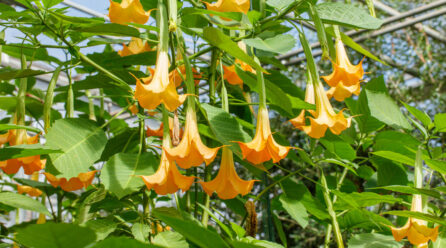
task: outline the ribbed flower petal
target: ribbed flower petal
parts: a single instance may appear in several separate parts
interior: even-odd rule
[[[331,87],[327,92],[327,96],[329,99],[333,97],[335,100],[339,101],[343,101],[347,98],[351,97],[353,95],[351,94],[359,95],[360,93],[360,85],[359,83],[351,86],[346,86],[341,82],[335,87]]]
[[[92,182],[97,171],[96,170],[83,173],[79,173],[77,177],[73,177],[68,180],[65,178],[58,178],[55,176],[47,172],[43,173],[48,181],[52,186],[56,188],[60,186],[63,190],[68,192],[78,190],[82,188],[87,188]]]
[[[111,22],[120,24],[131,23],[145,24],[148,20],[150,16],[150,11],[145,12],[142,5],[139,0],[124,0],[120,3],[110,0],[109,15]]]
[[[239,12],[247,14],[250,8],[250,0],[219,0],[215,3],[212,3],[204,2],[206,5],[208,10],[210,10],[220,12]],[[231,19],[225,18],[221,18],[225,20],[229,20]]]
[[[128,46],[125,44],[123,44],[123,49],[119,51],[118,52],[118,53],[121,57],[138,54],[146,52],[154,51],[153,50],[149,45],[146,41],[145,43],[142,39],[132,37],[132,38]]]

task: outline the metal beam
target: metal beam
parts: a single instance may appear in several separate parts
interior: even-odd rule
[[[407,20],[403,22],[387,27],[370,33],[366,35],[352,39],[356,42],[360,42],[370,38],[376,37],[385,34],[401,29],[408,27],[427,20],[446,14],[446,8],[443,8],[417,17],[412,19]],[[284,65],[291,65],[296,64],[306,59],[302,57],[298,57],[300,58],[296,58],[289,60],[290,61],[284,63]],[[313,56],[318,56],[322,55],[322,51],[318,51],[313,53]],[[316,43],[312,45],[314,47]],[[299,53],[295,54],[298,55]]]
[[[383,25],[398,21],[408,17],[422,13],[441,6],[446,5],[446,0],[439,0],[423,6],[414,9],[398,15],[397,16],[393,16],[385,19]],[[303,49],[299,49],[277,57],[280,60],[286,59],[295,56],[300,55],[298,54],[303,53]],[[351,37],[352,36],[358,35],[366,32],[369,30],[361,30],[357,31],[355,30],[351,30],[345,33],[345,34]],[[321,47],[319,42],[309,45],[313,48]],[[381,30],[385,29],[384,27],[383,29],[379,29]]]

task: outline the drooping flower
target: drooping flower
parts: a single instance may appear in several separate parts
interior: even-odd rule
[[[339,101],[343,101],[347,98],[351,96],[353,95],[351,94],[359,95],[360,93],[360,84],[356,84],[351,86],[346,86],[341,82],[335,87],[331,87],[327,92],[327,96],[330,100],[333,96],[335,100]]]
[[[42,170],[45,166],[45,160],[41,160],[39,154],[34,156],[24,157],[21,158],[11,159],[4,161],[0,161],[0,168],[7,174],[13,174],[17,173],[22,166],[25,174],[30,175],[37,171]],[[39,141],[39,135],[34,136],[30,137],[27,135],[26,130],[19,129],[21,130],[9,130],[9,145],[12,146],[24,144],[37,144]]]
[[[302,111],[298,117],[290,120],[291,123],[297,128],[307,133],[311,138],[320,138],[325,135],[327,128],[330,129],[333,134],[339,135],[344,130],[350,126],[352,117],[345,118],[341,110],[338,114],[336,114],[329,101],[326,93],[321,83],[317,80],[313,81],[311,76],[308,81],[305,100],[309,103],[316,104],[316,111],[308,111],[313,117],[307,117],[310,121],[310,125],[306,125],[305,111]]]
[[[164,103],[166,107],[169,111],[173,111],[181,105],[186,99],[186,95],[178,95],[176,88],[174,83],[169,80],[169,74],[168,70],[169,64],[168,54],[164,51],[160,51],[158,54],[156,66],[153,76],[148,77],[140,80],[138,79],[136,84],[135,97],[139,102],[142,107],[149,110],[152,110],[162,103]]]
[[[110,0],[109,17],[111,22],[120,24],[131,23],[145,24],[149,20],[151,10],[146,12],[143,7],[139,0],[124,0],[120,3]]]
[[[203,144],[199,135],[196,117],[196,114],[192,107],[188,107],[186,114],[186,120],[184,133],[179,145],[173,148],[167,147],[164,148],[168,157],[173,160],[182,168],[186,169],[190,168],[194,166],[198,166],[204,162],[208,165],[208,164],[214,160],[220,147],[214,148],[210,148]]]
[[[215,3],[212,3],[204,2],[206,5],[208,10],[210,10],[220,12],[240,12],[245,14],[249,11],[250,7],[250,0],[219,0]],[[230,19],[222,17],[222,19],[226,20],[230,20]]]
[[[152,129],[149,127],[147,128],[146,133],[146,137],[156,136],[157,137],[163,137],[163,131],[164,125],[165,124],[161,123],[158,129]],[[169,117],[169,126],[170,134],[171,136],[174,134],[172,133],[174,128],[173,119]],[[183,129],[180,129],[179,132],[179,133],[180,138],[183,134]]]
[[[87,188],[92,182],[97,171],[95,170],[83,173],[79,173],[77,177],[73,177],[68,180],[65,178],[58,178],[55,176],[47,172],[43,173],[52,186],[56,188],[59,186],[65,191],[73,191],[78,190],[82,188]]]
[[[341,39],[336,39],[336,62],[337,63],[333,62],[333,73],[327,76],[322,76],[322,77],[328,85],[332,87],[336,87],[341,83],[344,87],[347,86],[358,85],[364,74],[364,71],[362,65],[363,60],[357,65],[352,65],[348,58],[344,45]]]
[[[169,73],[169,77],[170,81],[174,82],[175,86],[178,87],[180,86],[183,81],[183,78],[186,79],[186,70],[185,65],[181,65],[176,69],[175,69]],[[195,85],[198,85],[202,77],[200,73],[194,68],[192,68],[192,70],[194,78]]]
[[[238,142],[239,145],[242,151],[243,158],[256,165],[270,160],[272,159],[274,163],[278,162],[282,159],[286,157],[291,147],[283,146],[278,144],[274,139],[272,135],[270,127],[269,114],[267,108],[260,106],[258,112],[256,131],[254,139],[248,143]]]
[[[256,180],[252,180],[246,181],[241,179],[237,174],[234,164],[232,151],[226,147],[222,147],[222,157],[219,171],[216,177],[211,181],[207,182],[201,181],[199,182],[203,188],[206,193],[211,196],[215,191],[220,199],[233,199],[239,194],[243,196],[247,194],[251,191],[254,184]]]
[[[233,85],[242,85],[244,81],[240,78],[236,72],[236,66],[235,64],[238,64],[241,68],[242,70],[251,72],[255,74],[256,73],[254,69],[249,65],[242,61],[238,59],[235,59],[235,61],[233,65],[229,66],[227,66],[223,65],[224,75],[224,79],[229,83]]]
[[[407,237],[409,242],[414,245],[420,248],[427,248],[429,240],[431,240],[435,242],[438,236],[438,230],[439,226],[432,228],[427,227],[427,223],[426,221],[410,217],[403,227],[397,228],[391,227],[392,233],[396,241],[400,242],[403,238]],[[414,193],[412,200],[411,211],[416,212],[423,212],[422,201],[422,196]]]
[[[132,37],[130,42],[128,46],[127,45],[123,43],[123,49],[119,51],[118,52],[118,53],[121,57],[138,54],[146,52],[149,52],[154,50],[149,45],[149,44],[141,39]]]
[[[27,194],[32,197],[36,197],[41,195],[42,193],[42,191],[40,189],[34,188],[30,186],[22,185],[17,185],[17,192],[20,194]]]
[[[153,189],[157,194],[162,195],[170,194],[175,192],[180,189],[184,192],[188,190],[196,178],[192,176],[185,176],[180,173],[174,161],[170,159],[166,154],[165,149],[171,146],[170,137],[167,139],[163,139],[163,150],[161,155],[160,164],[155,174],[148,176],[140,176],[149,190]]]

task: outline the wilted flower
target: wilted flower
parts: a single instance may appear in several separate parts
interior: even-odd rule
[[[186,169],[190,168],[194,166],[198,166],[204,162],[208,164],[214,160],[218,152],[219,148],[210,148],[203,144],[199,135],[195,111],[189,106],[186,113],[186,120],[184,133],[179,145],[173,148],[167,147],[164,148],[168,157],[173,160],[175,160],[180,167]]]
[[[311,76],[308,81],[305,100],[309,103],[316,104],[316,111],[309,111],[313,117],[308,117],[310,120],[310,125],[306,125],[305,111],[302,111],[299,116],[289,121],[295,126],[295,127],[307,133],[311,138],[320,138],[324,136],[328,127],[333,134],[339,135],[344,130],[350,126],[352,117],[345,118],[341,110],[337,115],[331,105],[322,84],[317,80],[313,81]]]
[[[194,181],[195,177],[191,176],[185,176],[181,174],[176,166],[174,161],[170,159],[166,154],[165,149],[170,147],[170,137],[167,139],[163,139],[163,150],[161,155],[160,164],[155,174],[148,176],[141,176],[148,189],[154,189],[157,194],[162,195],[170,194],[175,192],[180,189],[184,192],[188,190]]]
[[[219,0],[215,3],[212,3],[204,2],[206,5],[208,10],[210,10],[220,12],[240,12],[245,14],[249,11],[250,7],[250,0]],[[226,20],[230,20],[227,18],[222,18],[222,19]]]
[[[168,54],[164,51],[159,51],[155,71],[152,78],[152,76],[140,80],[138,79],[136,84],[135,97],[139,102],[142,107],[149,110],[152,110],[162,103],[164,103],[166,107],[169,111],[173,111],[181,105],[186,99],[186,95],[178,95],[176,88],[174,83],[169,81],[169,74],[168,70],[169,64]]]
[[[79,173],[77,177],[73,177],[68,180],[65,178],[58,178],[51,174],[46,172],[43,174],[45,175],[47,179],[53,187],[57,187],[59,186],[65,191],[73,191],[78,190],[82,188],[87,188],[92,182],[97,171],[95,170],[83,173]]]
[[[27,194],[32,197],[36,197],[42,195],[42,191],[41,190],[30,186],[22,185],[17,185],[17,192],[20,194]]]
[[[118,53],[121,57],[148,52],[155,50],[151,48],[148,43],[144,41],[141,39],[132,37],[130,42],[128,46],[125,44],[123,44],[123,48],[120,52],[119,50]]]
[[[436,241],[438,234],[438,225],[434,228],[429,228],[426,221],[410,217],[403,227],[399,228],[395,228],[391,227],[392,233],[396,241],[400,241],[404,238],[407,237],[410,243],[417,246],[419,248],[427,248],[429,240]],[[416,212],[423,212],[422,201],[422,196],[414,193],[412,201],[411,211]]]
[[[231,199],[235,197],[239,194],[243,196],[249,193],[252,189],[253,185],[256,180],[252,180],[248,181],[243,180],[238,176],[234,166],[233,155],[230,149],[226,147],[222,147],[222,157],[219,171],[217,175],[212,181],[206,182],[199,182],[202,186],[205,192],[209,195],[212,195],[215,191],[220,199]]]
[[[149,20],[151,10],[146,12],[143,7],[139,0],[124,0],[120,3],[110,0],[109,17],[111,22],[120,24],[131,23],[145,24]]]
[[[330,75],[322,77],[328,85],[332,87],[329,91],[329,97],[333,96],[336,100],[341,101],[350,96],[354,94],[358,95],[360,90],[360,81],[364,75],[364,71],[362,65],[363,60],[357,65],[352,65],[348,58],[343,42],[339,38],[336,41],[336,62],[332,62],[333,66],[333,71]]]
[[[270,160],[272,159],[274,163],[278,162],[282,159],[286,157],[288,153],[291,148],[286,146],[279,145],[274,139],[271,132],[270,126],[269,115],[268,111],[266,107],[259,107],[257,121],[256,131],[254,139],[248,143],[238,142],[242,151],[243,158],[256,165]]]

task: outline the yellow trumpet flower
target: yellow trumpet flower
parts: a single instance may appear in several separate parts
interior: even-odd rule
[[[123,49],[119,51],[118,52],[118,53],[121,57],[138,54],[146,52],[149,52],[154,50],[149,45],[149,44],[141,39],[132,37],[130,42],[128,46],[127,45],[123,43]]]
[[[234,164],[233,158],[233,154],[229,148],[223,146],[222,151],[222,157],[219,171],[216,177],[212,181],[206,182],[201,181],[199,182],[203,188],[206,193],[211,196],[215,191],[220,199],[233,199],[239,194],[243,196],[247,194],[251,191],[254,184],[255,180],[248,180],[250,181],[242,180],[237,174]]]
[[[250,7],[250,0],[219,0],[215,3],[212,3],[204,2],[207,7],[208,11],[209,10],[220,12],[240,12],[245,14],[249,11]],[[230,20],[227,18],[222,18],[222,19],[226,20]]]
[[[359,83],[351,86],[346,86],[341,82],[335,87],[331,87],[327,92],[327,96],[330,100],[333,96],[335,100],[339,101],[343,101],[347,98],[351,96],[353,95],[351,94],[359,95],[360,93],[360,85]]]
[[[92,182],[97,171],[96,170],[83,173],[79,173],[77,177],[73,177],[68,180],[65,178],[58,178],[55,176],[47,172],[43,173],[48,181],[52,186],[56,188],[59,186],[65,191],[73,191],[78,190],[82,188],[87,188]]]
[[[120,24],[131,23],[145,24],[149,20],[151,10],[146,12],[143,7],[139,0],[124,0],[120,3],[110,0],[109,17],[111,22]]]

